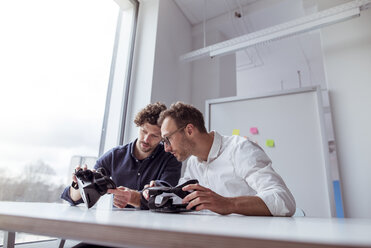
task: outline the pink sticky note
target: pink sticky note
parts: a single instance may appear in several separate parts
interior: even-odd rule
[[[250,129],[250,133],[253,134],[258,134],[258,129],[255,127],[251,127]]]

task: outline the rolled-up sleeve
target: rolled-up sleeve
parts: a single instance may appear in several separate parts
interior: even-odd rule
[[[292,194],[281,177],[276,173],[272,167],[272,162],[263,150],[257,145],[251,142],[243,142],[237,146],[235,152],[235,157],[236,169],[240,175],[243,175],[246,182],[252,189],[256,191],[256,196],[260,197],[263,200],[273,216],[291,216],[295,213],[296,205],[295,200]]]

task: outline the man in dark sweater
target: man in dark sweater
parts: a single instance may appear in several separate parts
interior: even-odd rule
[[[162,140],[160,127],[157,123],[160,113],[167,108],[164,104],[158,102],[148,105],[137,114],[134,122],[139,128],[139,134],[137,139],[126,145],[113,148],[98,159],[94,167],[96,169],[103,167],[109,176],[110,176],[127,200],[125,203],[114,201],[114,205],[119,207],[123,204],[128,204],[137,208],[147,209],[146,205],[140,206],[141,193],[139,191],[143,189],[145,185],[154,180],[160,180],[165,181],[175,186],[178,182],[181,172],[181,163],[177,161],[173,155],[164,151],[164,147],[161,141]],[[76,205],[83,202],[82,198],[78,189],[67,186],[61,196],[61,198],[67,201],[72,205]],[[73,173],[72,178],[74,182],[78,182]],[[77,165],[76,170],[81,169],[80,165]],[[86,165],[82,169],[87,170]]]

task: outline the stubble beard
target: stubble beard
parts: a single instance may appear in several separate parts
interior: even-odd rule
[[[188,157],[192,155],[192,147],[196,146],[195,145],[194,142],[192,142],[188,140],[187,141],[185,137],[183,137],[182,142],[181,140],[180,147],[184,148],[180,151],[177,152],[179,152],[176,157],[178,161],[182,162],[186,160]]]
[[[157,146],[152,147],[154,146],[150,146],[147,148],[143,147],[142,144],[142,143],[146,144],[150,145],[149,144],[142,141],[141,141],[139,145],[139,150],[140,148],[141,152],[146,153],[152,152],[156,147]]]

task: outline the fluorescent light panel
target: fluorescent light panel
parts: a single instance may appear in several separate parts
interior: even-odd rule
[[[243,40],[245,41],[239,43],[227,46],[223,48],[212,50],[210,52],[210,56],[212,57],[238,51],[255,45],[274,40],[281,38],[290,36],[301,33],[307,32],[313,30],[342,21],[361,15],[359,8],[354,8],[341,13],[323,18],[313,21],[305,23],[300,24],[288,25],[284,28],[278,28],[278,26],[275,26],[266,30],[262,30],[263,35],[251,35],[250,38],[248,34]]]
[[[360,15],[360,11],[363,6],[370,6],[371,0],[356,0],[351,2],[341,5],[316,13],[288,22],[265,29],[249,34],[245,35],[222,42],[200,49],[191,52],[180,56],[180,61],[191,61],[203,57],[208,56],[212,57],[232,53],[256,45],[281,38],[291,36],[297,34],[306,32],[349,19]]]

